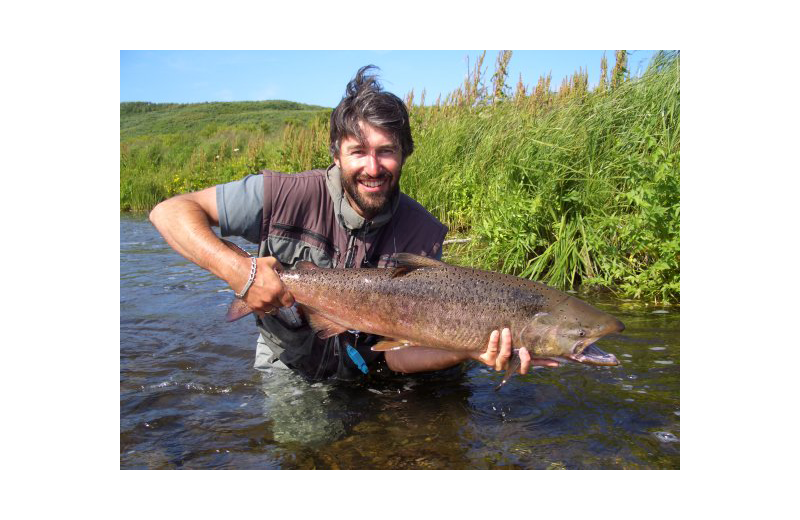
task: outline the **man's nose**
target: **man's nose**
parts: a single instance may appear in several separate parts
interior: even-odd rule
[[[379,167],[376,155],[373,153],[371,153],[366,156],[366,164],[364,170],[367,175],[372,176],[376,176],[379,172]]]

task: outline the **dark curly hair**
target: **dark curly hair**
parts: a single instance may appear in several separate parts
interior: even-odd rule
[[[359,69],[356,75],[347,85],[345,95],[331,114],[330,125],[330,154],[335,157],[339,155],[341,140],[346,137],[351,136],[364,143],[364,138],[359,127],[359,122],[363,122],[387,131],[401,148],[403,161],[413,153],[414,146],[410,126],[408,111],[402,100],[392,93],[383,90],[375,75],[366,73],[372,69],[378,69],[373,65],[368,65]]]

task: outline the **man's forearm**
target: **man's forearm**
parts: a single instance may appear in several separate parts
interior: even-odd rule
[[[206,211],[196,202],[190,198],[179,196],[162,202],[151,211],[150,220],[171,247],[180,254],[197,265],[208,270],[231,285],[235,290],[239,290],[247,279],[249,268],[249,262],[230,250],[220,241],[211,228],[213,222]]]
[[[468,360],[472,358],[466,352],[455,352],[432,348],[424,347],[409,347],[403,349],[386,351],[385,356],[386,362],[390,369],[396,372],[407,373],[412,373],[446,369]]]

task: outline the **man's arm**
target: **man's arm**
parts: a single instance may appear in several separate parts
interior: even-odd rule
[[[505,369],[510,358],[512,349],[511,334],[509,328],[504,328],[502,334],[498,331],[493,331],[490,337],[487,350],[482,353],[455,352],[425,347],[411,347],[399,350],[391,350],[384,353],[387,364],[391,370],[403,373],[411,373],[445,369],[471,359],[481,362],[500,371]],[[521,363],[519,373],[526,374],[531,364],[539,366],[558,366],[558,362],[537,358],[532,360],[528,351],[523,347],[519,352]]]
[[[232,289],[237,292],[241,291],[248,280],[251,267],[250,260],[228,249],[214,233],[210,227],[219,224],[219,217],[216,199],[216,188],[212,187],[198,192],[179,195],[158,204],[150,213],[150,220],[166,241],[173,249],[189,260],[227,282]],[[273,256],[257,259],[257,270],[255,280],[245,296],[245,302],[256,311],[268,312],[277,307],[293,305],[294,300],[281,281],[277,273],[281,270],[280,264]]]

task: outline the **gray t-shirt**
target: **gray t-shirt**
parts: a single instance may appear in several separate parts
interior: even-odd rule
[[[240,180],[218,185],[216,189],[216,196],[217,208],[219,216],[220,232],[223,237],[230,236],[239,236],[257,245],[260,241],[263,210],[263,175],[257,175],[248,175]]]

